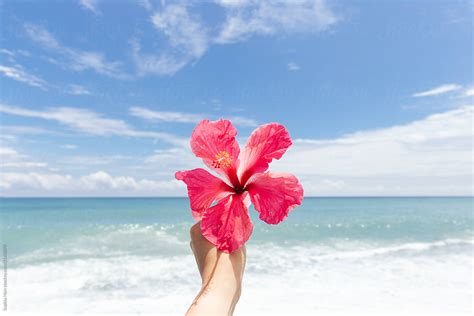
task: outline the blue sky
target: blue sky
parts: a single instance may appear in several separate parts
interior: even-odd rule
[[[172,178],[175,170],[202,166],[191,154],[187,142],[194,125],[202,118],[230,118],[238,128],[240,144],[259,124],[276,121],[285,124],[295,142],[293,148],[272,168],[295,173],[301,180],[308,195],[464,195],[472,193],[472,99],[473,95],[472,26],[473,3],[469,1],[203,1],[182,2],[133,0],[127,1],[0,1],[2,30],[0,47],[1,191],[5,196],[108,195],[147,195],[156,196],[185,195],[184,186]]]

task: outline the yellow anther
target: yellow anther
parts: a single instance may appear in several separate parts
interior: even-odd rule
[[[215,156],[215,160],[213,160],[212,165],[215,168],[227,168],[231,166],[232,164],[232,159],[227,151],[219,151]]]

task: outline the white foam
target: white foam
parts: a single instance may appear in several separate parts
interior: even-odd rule
[[[353,245],[356,249],[348,249],[349,243],[339,248],[318,246],[285,248],[278,246],[248,244],[248,260],[241,300],[237,307],[235,315],[410,315],[470,315],[472,311],[472,239],[463,240],[449,239],[430,243],[414,243],[374,248],[364,245]],[[171,256],[142,256],[122,254],[99,258],[80,258],[26,265],[9,270],[8,302],[10,311],[42,313],[110,313],[114,314],[135,313],[161,315],[183,315],[199,288],[200,282],[194,260],[186,246],[177,244],[187,254]],[[444,247],[465,247],[460,251],[435,252]]]

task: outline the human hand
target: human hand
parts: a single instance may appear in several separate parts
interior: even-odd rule
[[[190,228],[191,241],[190,245],[195,257],[198,269],[200,273],[202,281],[202,288],[187,311],[186,316],[207,315],[205,316],[218,315],[232,315],[241,293],[241,286],[246,260],[246,252],[245,245],[230,254],[219,250],[204,237],[202,235],[200,227],[200,221]]]

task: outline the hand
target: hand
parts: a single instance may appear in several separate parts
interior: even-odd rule
[[[191,248],[194,254],[199,272],[202,280],[202,288],[187,311],[186,316],[207,315],[205,316],[222,315],[232,315],[241,293],[241,286],[246,260],[246,252],[245,245],[239,249],[230,254],[220,251],[202,236],[200,226],[200,222],[192,226],[190,231],[191,239]]]

